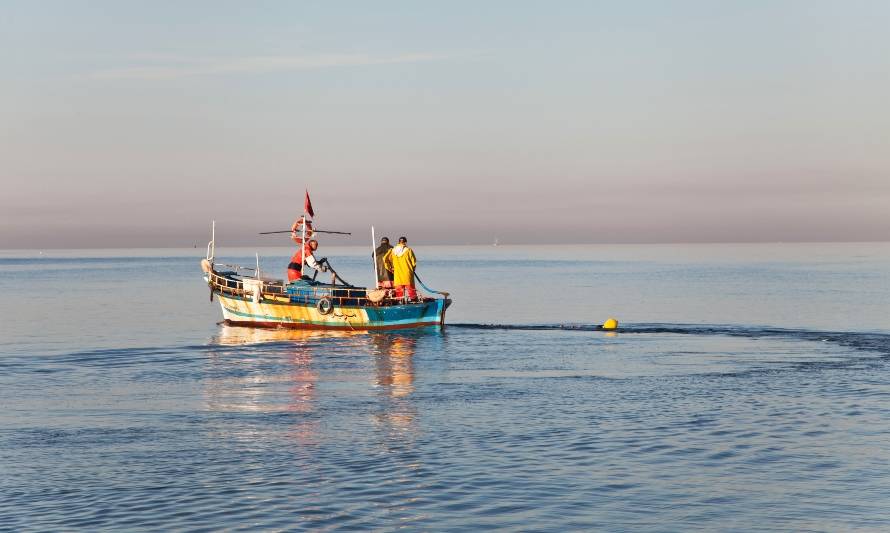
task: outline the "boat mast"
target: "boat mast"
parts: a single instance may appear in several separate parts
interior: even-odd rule
[[[212,223],[211,237],[211,241],[208,243],[207,248],[206,258],[212,265],[215,258],[215,220],[213,220]]]
[[[300,252],[302,260],[301,259],[300,272],[302,278],[303,272],[303,266],[306,262],[305,252],[306,246],[306,229],[307,225],[306,212],[306,206],[304,201],[304,208],[302,216],[302,231],[301,248]],[[308,197],[308,188],[306,193]]]
[[[374,261],[374,275],[375,273],[374,281],[374,285],[375,289],[378,288],[379,273],[378,272],[377,261],[376,242],[374,226],[372,224],[371,228],[372,242],[372,253]]]

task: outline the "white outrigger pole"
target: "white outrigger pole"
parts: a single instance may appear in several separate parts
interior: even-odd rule
[[[377,264],[376,241],[374,227],[372,224],[371,228],[372,242],[372,253],[374,261],[374,273],[375,275],[373,284],[375,289],[378,289],[378,284],[379,276]]]
[[[212,221],[211,236],[211,240],[207,245],[206,254],[205,259],[201,259],[201,267],[204,274],[204,279],[211,285],[210,300],[213,300],[212,278],[214,269],[215,253],[215,220]]]
[[[213,220],[212,223],[211,241],[207,245],[206,259],[212,264],[215,258],[215,220]]]
[[[304,205],[304,209],[301,220],[302,220],[302,233],[301,248],[300,253],[302,258],[302,262],[300,266],[300,273],[302,278],[302,267],[306,260],[305,256],[306,238],[306,231],[307,221],[306,217],[305,206]]]
[[[300,254],[301,258],[300,273],[302,279],[303,266],[306,262],[305,252],[306,246],[306,230],[307,226],[306,209],[306,203],[304,200],[304,208],[302,214],[302,230],[301,245]],[[306,190],[306,196],[308,199],[308,187]]]

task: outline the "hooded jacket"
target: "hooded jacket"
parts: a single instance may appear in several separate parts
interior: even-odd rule
[[[387,252],[384,258],[384,263],[387,269],[393,273],[393,285],[398,286],[403,285],[414,286],[414,272],[417,262],[413,250],[406,245],[399,244]]]

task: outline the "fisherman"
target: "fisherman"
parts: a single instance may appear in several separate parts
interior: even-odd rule
[[[408,301],[417,299],[417,294],[414,282],[414,273],[417,263],[415,255],[412,249],[407,246],[407,238],[403,236],[399,238],[397,246],[388,251],[384,257],[384,264],[387,270],[393,272],[393,283],[395,287],[396,298],[401,298],[407,292]]]
[[[287,275],[288,281],[294,281],[302,279],[307,280],[312,279],[303,273],[306,266],[321,272],[327,272],[328,270],[326,263],[320,262],[315,258],[314,253],[318,247],[318,240],[311,239],[306,242],[304,246],[296,251],[291,258],[287,270]],[[301,242],[298,238],[296,243],[300,244]]]
[[[304,235],[302,231],[305,223],[305,237],[309,237],[314,233],[310,221],[301,216],[292,226],[291,235],[292,240],[299,246],[298,250],[292,255],[287,271],[287,277],[290,282],[302,279],[311,279],[304,275],[304,266],[307,265],[311,268],[323,272],[327,272],[327,265],[316,260],[314,253],[318,247],[318,241],[314,239],[304,240]]]
[[[380,244],[376,249],[373,255],[375,259],[376,264],[377,284],[377,288],[389,289],[393,288],[393,274],[385,267],[384,258],[387,252],[392,249],[390,242],[388,237],[381,237]]]

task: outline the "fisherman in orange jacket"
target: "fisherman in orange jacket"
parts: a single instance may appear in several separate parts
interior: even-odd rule
[[[314,234],[310,221],[301,216],[292,226],[291,239],[300,247],[293,255],[290,260],[287,271],[287,275],[288,281],[296,281],[309,276],[304,276],[304,265],[308,265],[309,267],[318,271],[325,272],[328,270],[327,266],[318,262],[314,256],[314,252],[318,249],[318,241],[314,239],[308,239],[303,243],[302,227],[305,223],[306,229],[305,236],[308,238]]]

